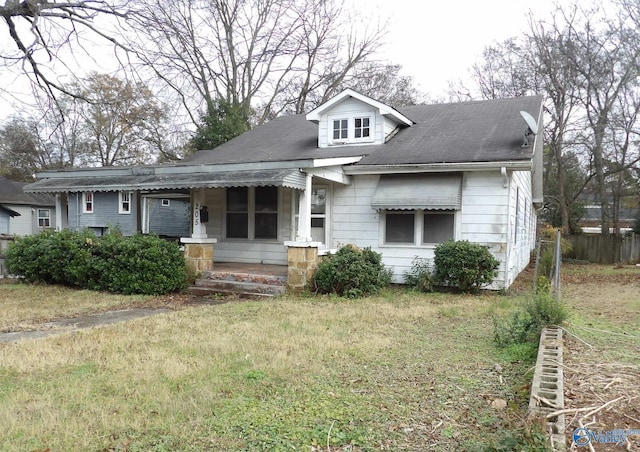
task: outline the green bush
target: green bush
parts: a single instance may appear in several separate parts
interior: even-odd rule
[[[497,274],[499,262],[490,252],[487,246],[472,243],[466,241],[449,241],[443,242],[436,246],[434,260],[435,269],[434,277],[438,284],[456,288],[466,292],[479,289],[491,283]]]
[[[548,293],[541,292],[528,299],[522,308],[514,312],[508,317],[504,319],[494,320],[494,340],[500,346],[508,346],[514,344],[520,344],[530,342],[537,342],[543,328],[554,325],[561,325],[568,318],[569,312],[565,305],[561,302],[556,300]]]
[[[75,232],[66,230],[59,232],[47,232],[17,240],[10,247],[6,254],[7,266],[10,273],[22,276],[28,281],[67,285],[125,294],[160,294],[172,292],[182,289],[186,286],[186,268],[183,256],[178,246],[152,235],[148,236],[138,235],[127,238],[116,232],[99,238],[89,232]]]
[[[433,292],[433,270],[429,260],[416,256],[412,261],[412,265],[410,270],[403,273],[404,281],[410,288],[424,292]]]
[[[381,254],[374,252],[368,248],[360,249],[352,245],[342,246],[335,254],[329,256],[320,263],[314,281],[316,290],[321,293],[331,293],[352,298],[364,296],[376,293],[382,288],[387,286],[391,283],[392,271],[384,267]]]
[[[65,230],[60,232],[48,231],[35,235],[18,238],[11,244],[5,254],[7,268],[10,274],[22,276],[27,282],[35,282],[76,286],[83,286],[84,273],[90,264],[91,256],[89,246],[94,235],[88,232],[74,232]]]

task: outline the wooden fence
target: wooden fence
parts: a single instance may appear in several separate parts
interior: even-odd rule
[[[610,264],[616,263],[631,264],[640,263],[640,235],[636,234],[626,235],[623,237],[614,236],[590,235],[579,235],[566,237],[572,242],[573,249],[569,256],[580,260],[585,260],[593,263]]]

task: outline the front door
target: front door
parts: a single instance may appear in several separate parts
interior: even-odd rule
[[[326,245],[328,241],[327,215],[328,197],[329,190],[327,186],[312,186],[311,209],[311,236],[313,241],[316,241]]]

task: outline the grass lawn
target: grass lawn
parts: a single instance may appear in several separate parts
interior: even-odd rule
[[[511,450],[537,438],[535,427],[525,422],[531,364],[521,349],[499,350],[492,343],[494,315],[504,315],[515,307],[523,295],[496,295],[415,294],[391,289],[379,296],[356,300],[286,296],[259,302],[233,302],[221,305],[190,307],[132,322],[0,346],[0,450],[125,450],[129,451],[200,450],[454,450]],[[582,316],[593,307],[579,297],[568,301]],[[0,312],[9,304],[11,285],[0,285]],[[21,322],[34,322],[49,315],[37,313],[13,316]],[[637,298],[630,297],[628,310],[638,323]],[[509,402],[504,410],[491,405],[497,398]],[[569,298],[578,281],[562,287]],[[35,292],[46,293],[47,287],[32,287]]]

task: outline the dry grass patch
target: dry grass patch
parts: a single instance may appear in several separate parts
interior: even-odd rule
[[[193,307],[147,319],[47,339],[0,346],[0,450],[31,450],[49,447],[53,450],[292,450],[368,450],[384,448],[394,450],[442,450],[479,449],[482,444],[502,442],[505,431],[519,431],[527,395],[516,394],[514,387],[523,368],[498,354],[492,343],[492,312],[509,308],[503,296],[416,295],[392,290],[372,299],[352,300],[283,297],[266,302],[230,303],[212,307]],[[489,405],[496,397],[510,401],[506,410],[496,410]]]

